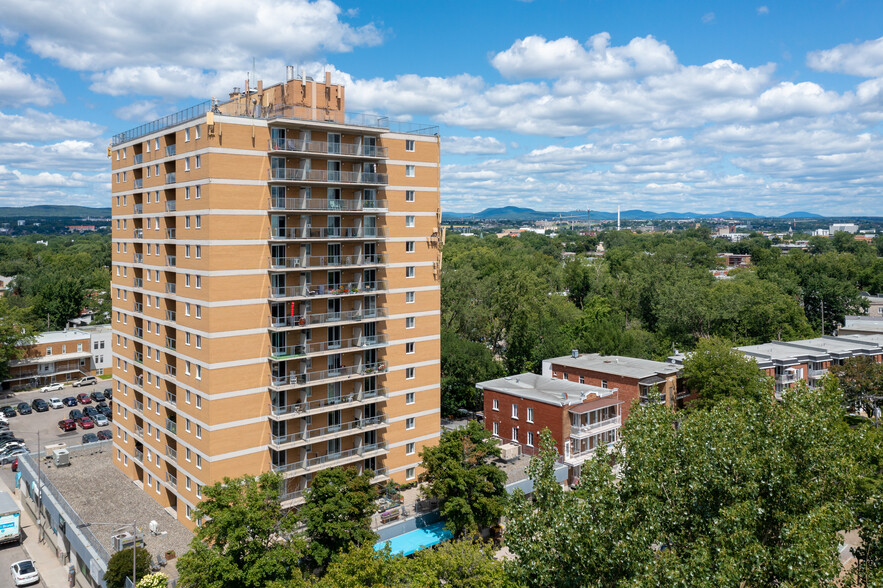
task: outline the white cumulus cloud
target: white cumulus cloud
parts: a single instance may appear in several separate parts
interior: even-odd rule
[[[442,149],[443,153],[452,154],[465,154],[476,155],[501,154],[506,152],[506,146],[501,141],[494,137],[490,137],[476,136],[472,137],[452,136],[442,137]]]
[[[63,100],[62,94],[55,82],[23,71],[23,61],[17,56],[7,52],[0,60],[0,106],[20,106],[24,105],[47,106]]]
[[[808,54],[807,63],[813,70],[847,74],[864,77],[878,77],[883,76],[883,37],[876,39],[857,44],[849,43],[839,45],[831,49],[815,51]]]

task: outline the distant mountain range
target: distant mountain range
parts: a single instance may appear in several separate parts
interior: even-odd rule
[[[497,220],[522,221],[553,220],[559,218],[566,220],[586,220],[586,210],[560,212],[544,211],[538,211],[528,208],[508,206],[500,208],[489,208],[477,213],[444,213],[444,220]],[[778,217],[761,217],[751,213],[740,211],[725,211],[717,213],[687,213],[669,212],[659,213],[635,209],[621,211],[621,220],[667,220],[690,219],[711,219],[715,218],[728,219],[777,218],[789,219],[794,218],[823,218],[822,215],[812,213],[797,211],[782,215]],[[617,216],[616,212],[608,212],[591,210],[591,220],[616,220]]]
[[[5,218],[56,218],[67,217],[74,218],[95,217],[110,218],[111,214],[111,208],[96,208],[80,206],[50,205],[34,205],[36,206],[14,207],[0,207],[0,217]]]

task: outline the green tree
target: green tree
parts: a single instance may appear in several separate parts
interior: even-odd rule
[[[155,573],[152,573],[139,579],[135,588],[166,588],[168,585],[168,576],[160,571]]]
[[[448,330],[441,330],[441,413],[447,416],[454,415],[459,408],[471,411],[482,410],[479,394],[475,387],[475,383],[504,376],[503,368],[493,357],[490,351],[485,345],[467,340]]]
[[[358,546],[375,543],[376,535],[370,528],[371,517],[376,508],[375,501],[377,494],[376,487],[370,483],[374,473],[369,471],[359,474],[355,468],[333,468],[316,473],[306,494],[306,500],[298,515],[305,526],[309,541],[309,554],[319,567],[325,565],[330,556],[345,550],[351,545]]]
[[[866,414],[870,416],[874,416],[876,407],[883,406],[883,364],[877,363],[873,358],[866,356],[860,356],[847,359],[842,365],[832,365],[829,370],[838,380],[839,386],[843,392],[845,405],[855,410],[860,407],[864,409]]]
[[[258,477],[246,476],[234,479],[226,478],[212,486],[203,488],[204,499],[195,511],[195,518],[202,521],[188,551],[178,560],[179,585],[185,588],[255,588],[267,586],[299,586],[305,584],[298,565],[304,549],[303,540],[294,532],[297,522],[295,516],[282,512],[280,500],[281,477],[273,473],[265,473]]]
[[[124,549],[113,554],[108,562],[107,569],[103,578],[108,588],[124,588],[126,584],[126,578],[131,578],[133,570],[133,555],[131,549]],[[151,556],[146,548],[138,547],[135,556],[135,570],[138,578],[146,576],[150,573]]]
[[[0,381],[7,379],[9,375],[9,362],[21,358],[23,353],[22,345],[33,343],[37,332],[31,323],[28,309],[17,308],[10,305],[6,297],[0,297]]]
[[[684,361],[681,377],[687,389],[698,394],[700,406],[708,406],[729,397],[761,401],[771,399],[774,386],[770,378],[761,371],[755,360],[732,348],[731,343],[725,339],[715,338],[701,339],[695,350],[688,353]]]
[[[439,499],[440,511],[446,522],[446,527],[456,535],[494,525],[498,522],[504,511],[507,495],[505,488],[506,474],[490,460],[500,455],[500,449],[491,438],[491,434],[476,421],[470,421],[464,428],[443,432],[438,445],[427,447],[420,453],[424,470],[419,479],[426,484],[423,490],[425,495]]]

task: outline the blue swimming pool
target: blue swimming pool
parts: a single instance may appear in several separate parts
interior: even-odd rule
[[[393,538],[387,541],[381,541],[375,544],[374,550],[380,550],[389,542],[392,554],[410,555],[422,549],[436,545],[442,542],[453,538],[452,533],[444,528],[444,522],[438,522],[428,526],[412,531]]]

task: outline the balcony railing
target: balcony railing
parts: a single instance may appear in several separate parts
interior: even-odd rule
[[[134,360],[136,363],[143,364],[143,353],[139,352],[135,352],[134,355]]]
[[[177,436],[177,428],[176,421],[171,420],[167,418],[165,421],[165,429],[170,433]]]
[[[174,406],[176,405],[176,394],[175,394],[171,392],[167,392],[166,395],[166,401],[170,404]]]
[[[776,383],[781,384],[787,384],[795,382],[798,380],[797,373],[783,373],[781,374],[777,374],[775,378]]]
[[[823,377],[828,374],[828,369],[809,369],[808,372],[809,377],[813,379],[819,379]]]
[[[143,179],[134,179],[134,188],[137,189],[141,189],[143,186]]]
[[[177,477],[167,472],[166,476],[166,480],[169,486],[173,488],[177,488]]]
[[[323,437],[334,437],[341,435],[357,433],[369,429],[381,427],[387,425],[387,418],[383,415],[376,416],[335,425],[314,429],[306,429],[302,431],[281,436],[271,434],[269,443],[273,447],[278,449],[286,445],[321,441]]]
[[[143,426],[139,425],[135,425],[134,428],[134,434],[139,437],[143,439],[144,435],[143,434]]]
[[[385,228],[379,227],[271,227],[269,231],[269,238],[273,240],[284,240],[307,239],[313,240],[322,239],[383,239],[388,235]]]
[[[170,173],[166,174],[165,179],[165,183],[167,184],[171,184],[176,183],[176,175],[173,171],[173,173]]]
[[[371,172],[333,171],[296,168],[277,168],[269,170],[269,181],[289,181],[309,183],[354,184],[383,185],[388,183],[387,174]]]
[[[135,204],[134,207],[134,214],[142,214],[143,212],[143,204]]]
[[[134,237],[137,239],[142,239],[143,237],[143,230],[141,229],[135,229],[134,232]]]
[[[175,366],[167,365],[165,367],[165,373],[175,378],[177,374]]]
[[[168,293],[172,294],[176,293],[176,285],[174,284],[166,284],[165,288],[165,292]]]
[[[134,164],[141,164],[143,161],[143,154],[138,153],[140,154],[135,154],[134,159]]]
[[[143,286],[143,279],[141,278],[135,278],[134,277],[133,282],[135,288],[142,288]]]
[[[143,328],[139,327],[135,327],[133,331],[134,337],[138,338],[143,339]]]
[[[167,349],[175,350],[176,348],[176,338],[166,337],[166,342],[165,344]]]
[[[317,469],[322,469],[369,457],[380,454],[387,451],[387,445],[384,441],[380,443],[370,444],[349,450],[321,456],[314,458],[300,460],[296,462],[285,465],[271,465],[273,471],[282,473],[299,471],[308,472]]]
[[[174,256],[168,255],[170,256],[166,256],[166,265],[169,266],[175,267],[176,265],[176,256]]]
[[[333,397],[312,401],[293,404],[282,406],[270,406],[271,415],[276,416],[283,416],[291,414],[302,414],[326,408],[343,409],[351,405],[355,406],[363,402],[375,399],[380,399],[387,398],[388,392],[385,387],[365,391],[359,394],[351,394]]]
[[[174,228],[168,228],[170,229],[166,229],[166,238],[169,239],[176,239],[176,229]]]
[[[369,199],[357,200],[291,198],[278,197],[270,199],[270,210],[288,210],[295,211],[299,210],[314,211],[357,212],[365,210],[380,210],[388,208],[388,201],[384,200]]]
[[[133,458],[137,461],[142,463],[143,465],[143,451],[136,448],[133,452]]]
[[[322,313],[303,315],[294,315],[279,317],[269,316],[269,324],[270,328],[290,328],[314,326],[331,323],[348,322],[353,322],[367,320],[385,319],[388,315],[387,308],[383,307],[379,308],[326,313]]]
[[[136,302],[135,304],[134,302],[134,311],[137,313],[143,313],[143,303]]]
[[[582,425],[571,425],[571,434],[579,436],[588,434],[603,428],[613,426],[621,426],[621,416],[616,416],[616,417],[593,423]]]
[[[317,141],[308,141],[300,139],[270,139],[268,149],[272,151],[287,151],[350,156],[359,157],[384,158],[388,157],[388,148],[380,146],[351,144]]]
[[[133,406],[133,407],[135,411],[143,414],[143,402],[141,401],[135,400]]]
[[[172,200],[173,201],[166,201],[165,204],[165,211],[168,212],[172,212],[176,211],[176,201]]]
[[[269,349],[269,357],[275,359],[285,359],[297,357],[301,357],[308,354],[317,353],[328,351],[345,351],[349,349],[360,349],[384,346],[387,344],[387,335],[381,333],[380,335],[368,336],[331,341],[325,341],[298,345],[278,346],[271,345]]]
[[[384,292],[388,287],[386,281],[376,281],[372,282],[353,282],[339,285],[329,288],[324,285],[307,285],[270,287],[269,298],[277,298],[315,297],[338,296],[345,296],[359,294]]]
[[[176,311],[172,311],[169,310],[165,311],[165,317],[167,321],[175,322],[176,320]]]
[[[270,385],[275,388],[292,387],[299,387],[316,384],[329,380],[334,380],[341,378],[366,376],[383,374],[387,372],[387,367],[385,361],[357,366],[342,367],[315,372],[301,373],[294,373],[283,376],[270,376]]]
[[[169,157],[172,156],[176,155],[176,145],[170,145],[165,147],[165,156]]]
[[[143,254],[139,253],[135,253],[133,257],[134,261],[134,263],[143,263]]]
[[[269,258],[270,269],[276,270],[287,269],[331,267],[344,267],[378,265],[382,265],[387,263],[387,256],[384,254],[363,254],[358,255],[314,256],[286,257],[273,257]]]
[[[169,446],[165,446],[165,453],[168,458],[173,462],[177,462],[177,450]]]

